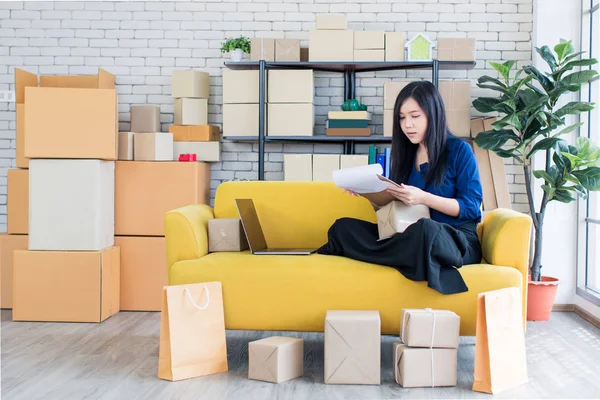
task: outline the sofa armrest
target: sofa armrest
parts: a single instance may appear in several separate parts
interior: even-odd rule
[[[214,218],[213,210],[210,206],[203,204],[196,204],[183,207],[167,212],[164,218],[167,262],[168,271],[173,264],[179,261],[196,259],[208,254],[208,221]]]

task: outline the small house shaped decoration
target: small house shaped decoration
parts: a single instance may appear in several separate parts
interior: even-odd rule
[[[431,61],[433,57],[433,50],[434,44],[426,35],[422,34],[418,34],[410,40],[405,45],[408,50],[408,61]]]

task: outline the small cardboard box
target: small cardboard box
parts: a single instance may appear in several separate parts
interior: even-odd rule
[[[405,231],[410,226],[422,218],[430,218],[429,208],[424,205],[417,205],[409,206],[400,201],[393,201],[379,209],[376,213],[377,217],[378,231],[380,239],[386,238]]]
[[[134,132],[119,132],[118,143],[118,160],[134,160]]]
[[[207,99],[185,98],[177,98],[174,103],[174,125],[208,125],[208,106]]]
[[[161,311],[162,288],[168,285],[168,278],[166,260],[166,246],[164,237],[115,236],[115,243],[120,249],[120,309],[124,311]]]
[[[102,322],[120,310],[120,248],[114,246],[98,251],[33,251],[19,250],[14,252],[13,321],[81,322]]]
[[[457,349],[436,348],[432,349],[426,348],[411,348],[399,342],[393,343],[394,365],[394,373],[395,381],[403,387],[407,388],[412,387],[433,387],[456,386],[457,380]]]
[[[28,168],[29,162],[28,158],[24,158],[24,122],[25,118],[24,116],[25,108],[25,104],[16,104],[16,157],[16,168]]]
[[[471,85],[470,81],[440,81],[438,89],[444,102],[447,118],[449,130],[455,135],[461,137],[470,137],[470,121],[471,99]]]
[[[356,137],[361,136],[363,137],[370,136],[372,130],[368,127],[366,128],[326,128],[326,136],[349,136]]]
[[[496,122],[497,118],[493,117],[491,118],[475,118],[471,119],[470,132],[472,138],[476,138],[479,133],[493,130],[492,124]]]
[[[142,133],[159,132],[161,131],[160,118],[160,106],[156,105],[132,105],[130,109],[131,115],[131,126],[130,131],[136,133]]]
[[[385,50],[381,49],[382,50],[374,49],[363,49],[359,50],[354,50],[354,62],[385,62]]]
[[[385,50],[385,31],[365,30],[367,31],[354,31],[354,50],[367,50],[378,49]]]
[[[276,383],[280,383],[303,376],[304,370],[304,343],[303,339],[287,337],[281,337],[275,336],[251,342],[248,345],[249,358],[248,375],[248,379],[258,380]]]
[[[268,82],[268,95],[269,103],[314,103],[314,74],[313,70],[290,70],[283,69],[279,70],[268,70],[269,77]]]
[[[234,104],[259,103],[259,70],[236,70],[224,69],[222,78],[223,104]]]
[[[28,244],[28,235],[12,235],[4,233],[0,233],[0,277],[1,291],[0,308],[5,309],[11,309],[13,304],[13,251],[18,250],[27,250]]]
[[[269,103],[267,116],[268,124],[268,136],[312,136],[314,132],[314,105],[311,103],[301,103],[296,104],[290,103]]]
[[[458,348],[459,340],[460,318],[456,313],[448,310],[414,309],[403,309],[401,315],[400,340],[409,347]]]
[[[177,98],[193,98],[208,99],[210,86],[209,79],[209,73],[207,72],[189,69],[191,70],[174,70],[172,73],[172,97]]]
[[[384,83],[384,110],[393,110],[395,105],[396,100],[402,89],[408,85],[411,81],[389,81]]]
[[[169,162],[117,161],[115,171],[115,209],[114,226],[116,235],[133,236],[164,236],[164,216],[168,211],[191,204],[209,204],[210,176],[210,165],[202,162]]]
[[[390,62],[400,62],[405,61],[405,32],[385,32],[385,61]]]
[[[340,168],[342,169],[368,165],[368,155],[340,155]]]
[[[300,40],[296,39],[277,39],[275,45],[275,60],[279,62],[300,62]]]
[[[320,14],[316,16],[316,30],[347,30],[347,19],[346,15],[342,14]]]
[[[173,137],[171,133],[163,132],[155,132],[151,133],[134,133],[134,160],[139,161],[173,161],[174,146],[173,141]]]
[[[259,132],[259,104],[223,104],[223,136],[258,136]],[[264,127],[268,129],[268,124]]]
[[[208,221],[209,252],[238,252],[248,249],[248,243],[240,219],[232,218],[215,218]]]
[[[393,113],[393,109],[385,109],[383,115],[383,126],[384,130],[383,135],[385,137],[392,137],[393,135],[393,121],[394,117]]]
[[[198,141],[202,142],[207,141],[219,141],[220,137],[220,130],[218,126],[209,125],[193,126],[180,126],[172,125],[169,127],[169,131],[173,136],[174,142],[182,141],[185,142],[193,142]]]
[[[196,161],[211,162],[219,162],[220,160],[221,146],[219,141],[203,142],[198,141],[194,142],[183,142],[179,141],[173,143],[173,147],[172,160],[178,160],[180,154],[196,154]]]
[[[284,154],[284,181],[312,181],[312,154]]]
[[[333,181],[332,173],[335,171],[340,169],[340,155],[332,154],[313,154],[313,169],[312,180],[317,181],[326,182]]]
[[[309,36],[309,61],[314,62],[322,61],[327,62],[348,62],[354,60],[354,30],[311,30]]]
[[[258,61],[262,60],[269,61],[276,61],[276,40],[271,38],[252,38],[250,46],[250,57],[251,61]]]
[[[99,160],[55,159],[31,159],[29,174],[29,250],[84,251],[97,251],[114,245],[114,208],[115,162]]]
[[[475,61],[476,41],[474,38],[439,38],[437,41],[437,58],[441,61]]]
[[[380,375],[381,365],[381,323],[378,311],[331,310],[326,312],[324,334],[324,384],[368,384],[379,385],[381,381]]]
[[[29,225],[29,170],[25,169],[9,169],[7,176],[7,232],[10,234],[28,234]]]

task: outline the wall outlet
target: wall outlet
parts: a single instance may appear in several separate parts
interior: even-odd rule
[[[0,91],[0,102],[7,102],[14,103],[15,101],[15,92],[13,91]]]

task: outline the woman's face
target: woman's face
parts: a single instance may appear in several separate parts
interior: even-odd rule
[[[400,118],[400,126],[402,131],[413,144],[419,144],[424,141],[428,123],[426,115],[416,101],[412,98],[407,98],[401,106],[399,120]]]

